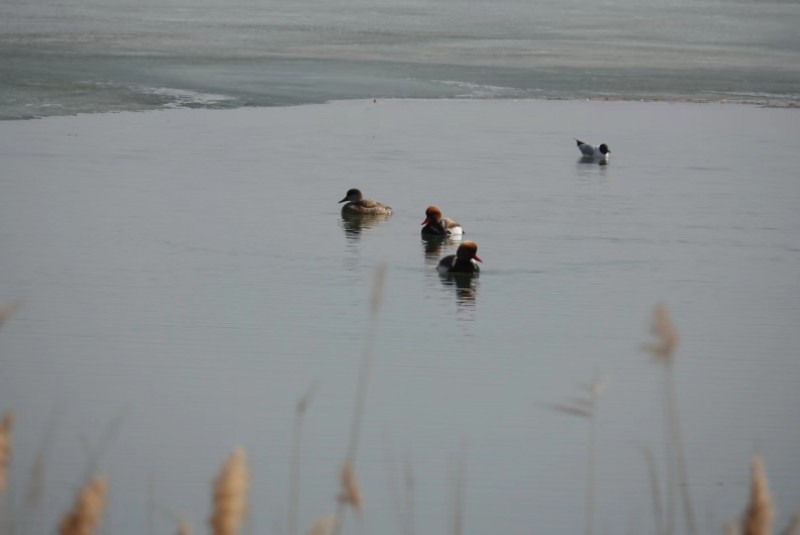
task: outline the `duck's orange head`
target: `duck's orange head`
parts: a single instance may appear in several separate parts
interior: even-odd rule
[[[472,241],[464,241],[458,248],[456,254],[457,258],[464,260],[475,260],[479,262],[483,261],[478,257],[477,252],[478,247],[476,243]]]
[[[432,205],[426,208],[425,215],[427,216],[421,225],[434,224],[438,223],[442,218],[442,212],[436,205]]]

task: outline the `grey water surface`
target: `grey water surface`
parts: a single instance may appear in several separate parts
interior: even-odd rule
[[[370,338],[375,342],[357,464],[367,507],[362,527],[348,516],[345,533],[399,533],[411,517],[418,533],[452,533],[453,473],[463,466],[465,533],[578,533],[584,530],[588,421],[547,408],[585,394],[580,385],[602,379],[607,384],[598,405],[595,533],[651,533],[655,530],[643,447],[653,449],[661,485],[665,482],[662,428],[663,369],[645,352],[652,311],[658,302],[668,306],[681,338],[674,364],[692,492],[700,532],[717,532],[746,505],[750,457],[763,455],[782,524],[799,502],[800,330],[800,188],[786,141],[800,135],[796,111],[718,104],[491,100],[362,100],[283,108],[102,114],[0,123],[0,303],[23,298],[23,307],[0,331],[0,408],[16,412],[10,498],[16,523],[47,533],[68,506],[91,461],[110,479],[109,534],[170,533],[183,515],[202,533],[210,511],[210,481],[235,446],[247,448],[252,475],[251,533],[287,533],[290,445],[296,401],[312,387],[302,448],[300,526],[335,510],[339,468],[346,451],[360,359]],[[428,249],[418,234],[428,204],[461,221],[484,261],[482,275],[461,285],[439,276],[433,266],[458,243]],[[392,217],[360,226],[341,221],[338,201],[351,186],[394,207]],[[29,470],[39,452],[47,457],[43,504],[32,513],[23,505]],[[573,137],[610,144],[613,156],[607,166],[580,163]],[[377,317],[368,312],[375,268],[389,266]],[[403,497],[408,473],[413,473],[412,509]]]

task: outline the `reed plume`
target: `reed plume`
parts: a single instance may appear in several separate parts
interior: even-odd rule
[[[8,303],[0,308],[0,328],[2,328],[3,324],[13,316],[18,310],[22,304],[22,300],[15,300],[9,303]]]
[[[13,412],[6,411],[0,424],[0,494],[6,490],[8,482],[8,469],[12,452],[11,439],[11,433],[15,420]]]
[[[652,328],[652,334],[656,337],[656,341],[646,346],[649,350],[658,360],[669,361],[673,360],[675,349],[679,341],[678,332],[671,320],[668,310],[663,304],[658,304],[654,310]]]
[[[742,527],[743,535],[770,535],[774,513],[774,508],[767,480],[763,462],[760,456],[754,456],[751,465],[751,482],[749,503],[742,517]]]
[[[59,526],[59,535],[91,535],[95,533],[100,523],[107,500],[107,480],[101,476],[92,480],[81,490],[71,511],[64,516]]]
[[[239,532],[242,525],[247,507],[248,477],[248,471],[245,451],[240,448],[235,450],[226,462],[215,481],[213,489],[213,513],[209,522],[213,535],[235,535]]]
[[[363,508],[363,497],[357,479],[357,477],[353,463],[349,460],[346,460],[343,465],[340,477],[341,489],[339,496],[340,503],[350,506],[360,512]]]
[[[340,519],[335,515],[328,515],[330,516],[323,517],[317,520],[309,529],[306,533],[306,535],[330,535],[338,524]]]
[[[178,524],[178,529],[177,527],[176,535],[191,535],[191,527],[189,523],[186,519],[181,519]]]

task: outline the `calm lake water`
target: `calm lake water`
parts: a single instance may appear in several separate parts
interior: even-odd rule
[[[253,481],[251,532],[286,533],[289,452],[295,402],[314,384],[303,444],[301,527],[334,510],[339,466],[346,450],[359,361],[370,331],[376,345],[357,464],[367,504],[364,529],[348,518],[345,533],[401,533],[403,467],[413,468],[416,533],[444,533],[452,523],[452,468],[465,458],[465,526],[468,533],[580,533],[583,527],[588,422],[546,408],[581,395],[580,385],[602,376],[608,382],[597,412],[596,533],[653,533],[648,475],[640,447],[652,447],[663,484],[662,371],[643,350],[655,304],[666,303],[682,337],[675,363],[693,499],[702,533],[717,532],[745,507],[751,455],[763,454],[782,525],[800,502],[798,410],[800,406],[800,284],[800,189],[791,144],[800,134],[797,112],[735,105],[560,101],[368,100],[283,108],[110,114],[0,123],[0,303],[22,297],[25,306],[0,332],[0,408],[16,411],[11,497],[21,504],[36,452],[48,454],[43,508],[30,518],[20,504],[14,511],[46,532],[69,505],[93,451],[111,486],[109,533],[171,532],[178,514],[203,532],[210,504],[210,481],[234,446],[248,449]],[[482,274],[462,289],[435,273],[437,258],[455,251],[456,243],[429,252],[418,236],[425,207],[433,202],[462,223],[484,261]],[[362,229],[341,222],[338,201],[351,186],[395,207],[392,217]],[[580,164],[572,136],[611,145],[610,165]],[[371,323],[368,309],[374,269],[388,264],[381,312]]]

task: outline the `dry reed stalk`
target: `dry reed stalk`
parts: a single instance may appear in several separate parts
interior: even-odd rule
[[[397,522],[400,527],[399,532],[407,535],[408,532],[404,506],[401,506],[403,502],[402,492],[398,483],[397,472],[392,443],[390,437],[385,436],[383,452],[384,454],[384,466],[386,473],[386,481],[388,490],[391,498],[390,501],[393,507],[393,510],[397,518]]]
[[[91,481],[81,490],[71,511],[64,516],[59,526],[59,535],[91,535],[95,533],[100,523],[107,500],[107,480],[103,477],[97,477]]]
[[[452,519],[452,531],[453,535],[464,535],[465,485],[465,476],[467,459],[467,445],[463,444],[461,450],[455,459],[450,458],[450,484]]]
[[[330,516],[323,517],[317,520],[309,529],[306,533],[306,535],[330,535],[339,523],[339,518],[335,515],[328,515]]]
[[[85,471],[84,481],[88,482],[93,476],[97,472],[97,468],[103,456],[108,450],[113,439],[130,413],[129,408],[124,408],[105,427],[103,432],[96,445],[90,445],[88,440],[84,440],[84,447],[87,453],[88,461]]]
[[[47,461],[50,451],[55,443],[58,425],[62,410],[62,406],[56,405],[50,412],[48,419],[43,431],[42,435],[39,439],[39,444],[30,473],[29,485],[26,494],[26,499],[28,506],[35,507],[39,505],[44,491],[44,485]]]
[[[661,503],[660,488],[658,479],[658,475],[655,458],[650,448],[642,445],[641,449],[645,458],[647,466],[654,520],[656,533],[660,534],[664,533],[663,514]]]
[[[586,494],[585,529],[586,535],[592,535],[593,531],[595,502],[596,442],[596,425],[597,401],[604,388],[604,381],[598,379],[594,384],[589,386],[589,393],[591,397],[591,404],[592,410],[588,420],[589,424],[587,443],[587,471]]]
[[[667,459],[666,482],[667,487],[666,502],[665,534],[673,534],[675,505],[673,496],[676,482],[674,481],[672,455],[674,455],[674,465],[678,480],[677,485],[683,506],[687,532],[691,535],[697,534],[695,518],[688,481],[688,473],[678,407],[678,400],[674,368],[674,354],[679,341],[678,332],[671,319],[668,309],[662,303],[655,307],[651,331],[656,338],[656,342],[645,346],[645,349],[652,353],[656,360],[664,365],[664,414],[665,436],[665,454]]]
[[[357,477],[353,463],[349,460],[346,460],[343,465],[340,478],[341,487],[341,491],[339,495],[339,501],[344,504],[352,507],[359,512],[363,510],[363,497],[357,479]]]
[[[379,312],[382,305],[386,275],[388,268],[387,264],[383,263],[376,268],[375,274],[373,280],[373,284],[371,292],[370,307],[370,311],[371,315],[376,316]]]
[[[783,535],[800,535],[800,512],[795,512],[797,513],[793,514],[786,528],[783,533]]]
[[[41,453],[37,455],[31,468],[30,477],[30,484],[26,498],[27,502],[30,507],[35,507],[39,505],[43,494],[44,486],[45,462],[45,456]]]
[[[402,483],[398,483],[397,470],[397,465],[394,460],[394,454],[391,440],[387,436],[384,449],[387,486],[389,491],[399,527],[399,532],[405,535],[413,535],[414,531],[414,478],[413,467],[407,456],[404,461]]]
[[[303,424],[305,413],[316,385],[312,384],[296,404],[295,416],[291,451],[290,474],[290,497],[288,517],[288,531],[289,535],[296,535],[298,522],[298,508],[300,492],[300,456],[302,440]]]
[[[571,405],[563,404],[548,404],[547,407],[554,411],[575,416],[586,418],[590,418],[592,415],[592,409],[580,406]]]
[[[354,464],[356,457],[365,406],[369,380],[369,372],[373,358],[377,317],[383,302],[383,295],[387,270],[387,264],[383,263],[376,268],[370,296],[370,315],[365,336],[365,341],[358,372],[355,401],[351,423],[349,442],[341,475],[342,492],[338,496],[337,518],[342,519],[345,505],[352,505],[359,513],[363,505],[363,500],[355,478]],[[341,521],[335,525],[334,534],[338,535],[343,527]]]
[[[743,515],[742,522],[743,535],[770,535],[774,513],[774,508],[764,467],[763,461],[760,456],[754,456],[751,465],[751,483],[749,504]]]
[[[370,299],[370,319],[365,339],[365,344],[359,368],[354,409],[350,437],[346,459],[355,460],[365,405],[369,378],[369,372],[374,353],[374,344],[375,322],[382,303],[387,269],[386,263],[376,267]]]
[[[573,398],[562,404],[550,404],[546,406],[552,410],[587,419],[588,423],[587,452],[587,470],[585,520],[585,535],[591,535],[593,531],[593,523],[595,499],[596,436],[596,415],[599,396],[603,393],[606,383],[605,378],[597,378],[593,382],[583,386],[589,397]]]
[[[414,527],[415,507],[415,480],[413,468],[411,461],[406,457],[405,463],[404,476],[405,492],[405,511],[407,528],[406,533],[409,535],[413,535],[415,531]]]
[[[243,523],[247,507],[248,477],[248,471],[245,451],[239,447],[229,457],[215,481],[213,489],[213,513],[209,521],[213,535],[234,535],[238,533]]]
[[[14,426],[15,418],[12,411],[8,410],[4,414],[2,421],[0,421],[0,494],[6,490],[8,482],[8,469],[12,452],[11,437],[11,432]]]
[[[0,308],[0,328],[2,328],[3,324],[16,314],[22,304],[22,300],[15,300],[9,303],[8,303]]]

